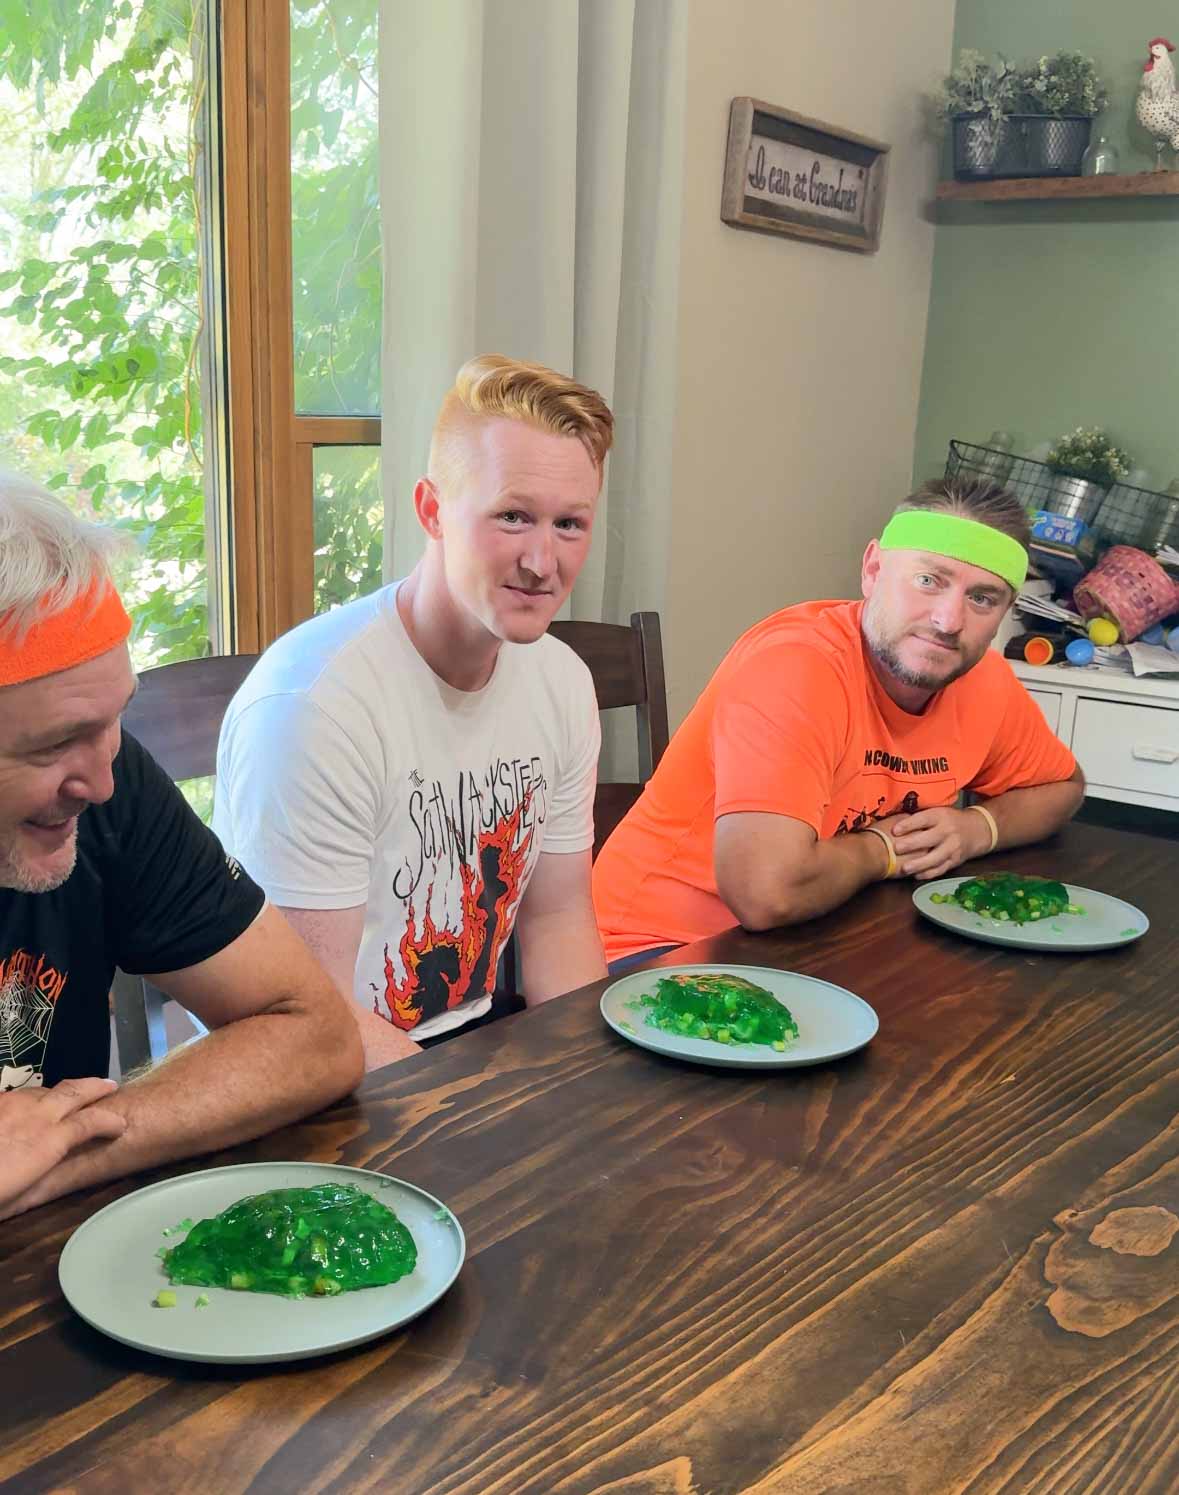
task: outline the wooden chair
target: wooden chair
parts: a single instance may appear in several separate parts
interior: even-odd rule
[[[191,660],[147,670],[139,676],[138,691],[124,714],[123,725],[133,734],[175,782],[215,774],[218,736],[227,705],[260,656],[241,654]]]
[[[598,783],[594,809],[595,837],[593,852],[595,858],[606,839],[636,801],[645,782],[651,777],[668,745],[669,736],[665,680],[659,616],[654,612],[632,613],[629,626],[587,622],[554,622],[548,631],[571,647],[591,670],[600,710],[636,707],[638,747],[638,782]]]
[[[257,660],[257,655],[235,655],[198,659],[159,667],[140,674],[138,691],[124,715],[123,723],[175,782],[215,774],[217,742],[222,720],[230,700]],[[165,995],[141,977],[117,971],[113,982],[116,1048],[122,1073],[162,1058],[167,1049],[164,1014]]]

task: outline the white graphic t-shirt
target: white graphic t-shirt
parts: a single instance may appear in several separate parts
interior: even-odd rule
[[[298,626],[271,646],[239,690],[222,724],[213,828],[276,904],[313,910],[368,906],[354,980],[355,1000],[419,1039],[446,1031],[487,1012],[499,959],[540,852],[573,853],[590,849],[600,728],[592,680],[586,666],[566,645],[548,635],[531,645],[502,644],[489,684],[474,693],[455,690],[435,675],[414,648],[395,609],[396,584]]]

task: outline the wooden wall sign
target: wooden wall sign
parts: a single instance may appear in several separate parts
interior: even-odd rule
[[[863,253],[875,253],[880,243],[890,146],[743,95],[732,100],[721,210],[722,220],[733,226],[803,238]]]

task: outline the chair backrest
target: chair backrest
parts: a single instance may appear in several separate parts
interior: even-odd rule
[[[124,714],[123,724],[176,782],[215,774],[218,735],[228,703],[257,660],[258,655],[233,655],[197,659],[158,667],[141,673],[138,691]]]
[[[123,716],[124,725],[175,782],[214,775],[219,731],[230,700],[258,658],[257,654],[205,658],[160,666],[140,674],[138,691]],[[143,978],[116,971],[113,989],[114,1024],[119,1067],[123,1075],[162,1058],[168,1049],[164,995]]]
[[[560,621],[552,623],[549,631],[577,653],[591,670],[600,710],[634,706],[637,714],[638,759],[639,780],[635,783],[598,783],[594,809],[595,829],[594,856],[639,796],[643,784],[652,775],[669,743],[666,692],[659,615],[654,612],[637,612],[631,615],[630,625]]]

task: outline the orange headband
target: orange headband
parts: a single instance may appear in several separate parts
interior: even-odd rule
[[[131,621],[113,585],[105,580],[97,583],[69,606],[35,623],[17,643],[7,627],[8,619],[0,620],[0,687],[14,685],[56,673],[97,658],[126,640],[131,630]]]

